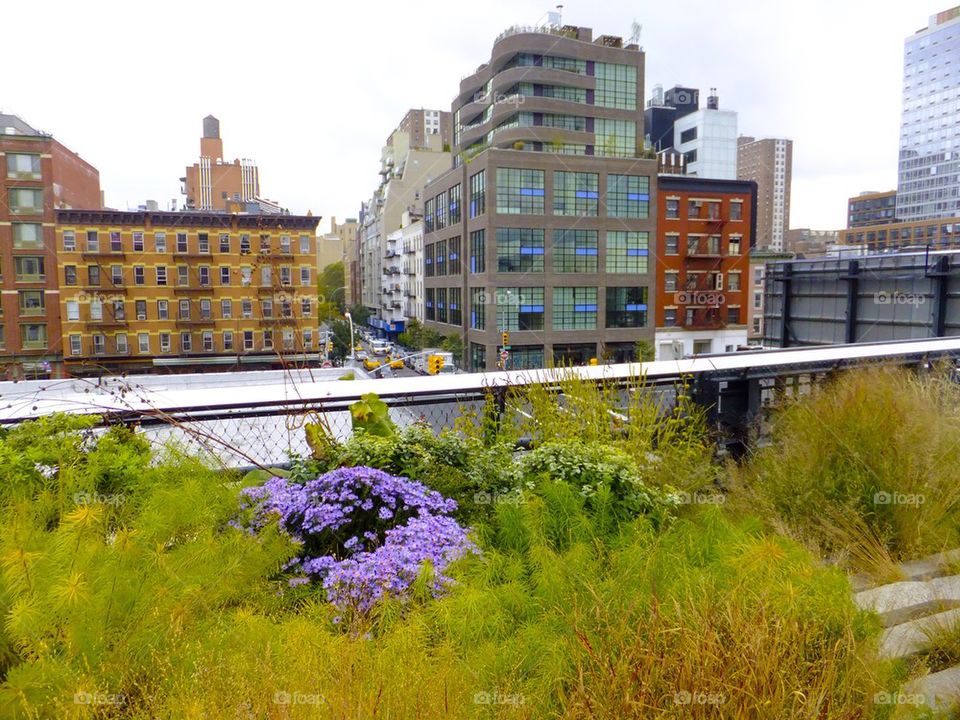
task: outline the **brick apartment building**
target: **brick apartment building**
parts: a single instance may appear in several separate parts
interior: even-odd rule
[[[48,134],[38,131],[16,116],[0,114],[0,169],[2,180],[0,199],[0,371],[5,378],[61,377],[63,372],[55,232],[56,209],[70,207],[100,208],[101,204],[99,174],[96,168]]]

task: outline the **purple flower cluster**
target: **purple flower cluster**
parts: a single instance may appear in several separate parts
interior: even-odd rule
[[[309,578],[321,582],[330,600],[340,607],[367,610],[383,597],[405,597],[426,561],[431,565],[434,573],[431,590],[435,596],[441,594],[451,581],[442,573],[450,563],[468,553],[477,551],[464,529],[449,514],[457,509],[455,501],[447,499],[418,482],[366,467],[338,469],[302,484],[275,477],[258,487],[246,488],[241,495],[243,509],[252,511],[252,529],[263,527],[274,515],[278,516],[280,527],[303,545],[302,555],[289,563],[287,568],[305,574],[290,580],[291,585],[303,584]]]

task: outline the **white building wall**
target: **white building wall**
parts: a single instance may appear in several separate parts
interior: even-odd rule
[[[680,328],[658,328],[655,332],[655,360],[674,360],[693,356],[697,354],[714,354],[728,352],[735,352],[738,346],[747,345],[747,327],[742,327],[717,330],[687,330]],[[709,348],[699,352],[694,351],[696,346],[709,340]]]
[[[737,179],[737,113],[733,111],[702,109],[676,120],[674,127],[674,148],[684,155],[692,151],[696,151],[696,160],[687,162],[687,174],[706,178],[732,180]],[[696,138],[681,143],[683,132],[696,127]]]

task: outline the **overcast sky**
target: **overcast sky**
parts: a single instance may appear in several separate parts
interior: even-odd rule
[[[554,5],[526,0],[487,0],[478,4],[447,2],[245,2],[81,3],[53,0],[36,7],[27,3],[4,3],[1,24],[9,30],[21,25],[37,32],[4,32],[5,71],[0,76],[0,108],[50,133],[98,167],[108,206],[126,209],[149,199],[182,203],[179,179],[198,156],[203,116],[219,117],[226,158],[251,157],[259,164],[262,194],[298,212],[325,216],[353,217],[375,187],[382,143],[409,107],[449,109],[462,77],[488,59],[493,39],[513,24],[535,24]],[[861,191],[895,188],[904,38],[926,24],[928,16],[950,7],[948,0],[808,0],[802,4],[777,0],[674,0],[656,3],[611,1],[564,3],[563,23],[593,27],[595,34],[630,35],[633,20],[643,24],[641,43],[646,52],[646,97],[655,84],[700,87],[704,100],[709,87],[718,87],[721,108],[737,110],[740,134],[787,137],[794,141],[791,226],[833,230],[845,226],[846,198]]]

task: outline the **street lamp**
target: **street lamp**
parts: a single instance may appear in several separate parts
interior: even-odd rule
[[[347,311],[344,313],[344,317],[349,320],[350,326],[350,359],[355,362],[356,358],[355,357],[354,329],[354,327],[351,313]]]
[[[502,305],[503,309],[500,332],[503,333],[507,331],[506,313],[507,307],[510,303],[511,297],[511,290],[506,290],[506,304]],[[507,370],[507,359],[501,359],[502,369]],[[505,351],[505,347],[501,346],[502,351]]]

